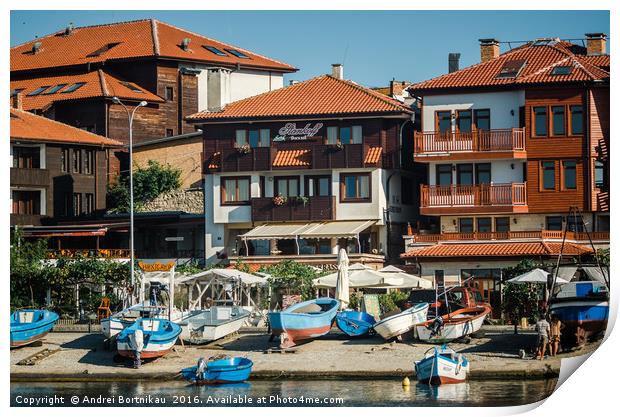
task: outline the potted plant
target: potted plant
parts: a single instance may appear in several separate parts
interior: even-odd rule
[[[296,196],[295,198],[295,202],[298,204],[303,204],[305,207],[309,201],[309,197],[303,196]]]
[[[336,141],[338,142],[332,144],[328,144],[328,149],[332,151],[339,151],[343,149],[344,148],[343,144],[339,141]]]
[[[251,150],[249,144],[245,144],[241,145],[235,144],[235,149],[238,154],[242,155],[249,154]]]
[[[281,195],[278,195],[273,197],[272,201],[275,206],[280,206],[284,205],[287,201],[287,199],[286,197]]]

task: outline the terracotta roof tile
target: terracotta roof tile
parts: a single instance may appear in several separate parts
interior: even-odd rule
[[[306,149],[294,149],[292,150],[278,150],[273,163],[273,167],[291,167],[310,166],[309,156],[311,151]]]
[[[64,143],[75,143],[92,145],[113,146],[111,147],[122,146],[121,142],[98,135],[40,116],[24,111],[10,108],[10,134],[11,140]]]
[[[66,35],[64,30],[39,38],[11,48],[11,71],[17,71],[64,66],[69,66],[116,60],[147,57],[162,57],[183,60],[233,65],[239,64],[243,67],[265,68],[285,72],[294,72],[295,68],[287,64],[232,45],[227,44],[153,19],[140,20],[74,28],[70,34]],[[233,49],[244,53],[249,58],[238,58],[225,49]],[[218,55],[202,47],[209,46],[218,48],[225,56]],[[181,43],[184,38],[190,38],[189,50],[182,49]],[[41,50],[35,54],[31,53],[35,42],[41,42]]]
[[[602,58],[589,57],[585,55],[585,49],[564,41],[560,41],[547,45],[537,45],[529,43],[509,51],[492,60],[474,65],[452,73],[445,74],[435,78],[415,84],[409,88],[413,91],[419,92],[437,89],[444,89],[470,87],[511,86],[525,84],[579,82],[609,79],[609,72],[601,68],[606,61]],[[525,65],[515,78],[497,78],[500,71],[508,61],[524,61]],[[569,66],[573,69],[569,75],[552,75],[551,72],[555,66]]]
[[[364,163],[367,164],[374,164],[378,163],[381,157],[382,151],[382,147],[370,147],[365,157]]]
[[[125,84],[127,82],[101,70],[97,70],[86,73],[48,77],[37,77],[24,80],[11,80],[10,85],[11,91],[22,88],[22,108],[26,110],[43,109],[55,102],[94,98],[110,98],[114,96],[124,99],[152,102],[164,102],[162,98],[133,83]],[[48,92],[52,87],[64,84],[67,85],[52,94],[40,94],[33,96],[27,95],[43,86],[49,86]],[[86,84],[72,92],[64,93],[64,91],[77,82]],[[142,91],[134,91],[135,88]],[[128,85],[134,88],[129,88]]]
[[[439,244],[418,249],[413,249],[401,255],[402,258],[409,258],[413,257],[422,258],[432,258],[439,257],[443,258],[452,257],[504,257],[527,256],[556,256],[560,253],[561,243],[553,242],[513,242],[511,243],[492,243],[470,244]],[[564,249],[563,254],[570,256],[592,253],[591,249],[585,246],[566,242]]]
[[[364,114],[409,113],[412,111],[395,100],[350,81],[338,79],[328,75],[324,75],[306,81],[231,103],[220,111],[212,112],[204,111],[191,115],[187,119],[191,121],[230,119],[241,119],[265,117],[276,117],[300,115]]]

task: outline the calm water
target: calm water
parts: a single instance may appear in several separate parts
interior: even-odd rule
[[[473,381],[466,383],[436,387],[418,384],[413,381],[409,389],[403,389],[400,380],[258,380],[243,384],[216,387],[188,385],[182,382],[86,383],[11,383],[11,406],[51,406],[72,406],[72,401],[79,406],[271,406],[490,406],[521,405],[538,401],[550,395],[555,388],[556,379],[548,380],[514,381]]]

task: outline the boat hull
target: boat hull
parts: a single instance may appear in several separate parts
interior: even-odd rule
[[[149,322],[158,322],[160,326],[164,326],[166,331],[148,331],[149,324],[143,324],[143,319],[141,319],[120,333],[117,338],[117,350],[119,355],[129,358],[135,358],[135,351],[132,347],[130,341],[130,333],[136,330],[138,326],[142,326],[144,343],[140,352],[140,357],[146,359],[161,357],[168,353],[174,346],[181,332],[180,327],[176,324],[163,319],[148,319]]]
[[[463,337],[471,334],[479,330],[482,326],[486,317],[490,313],[490,309],[486,308],[480,314],[469,319],[460,321],[455,323],[445,322],[442,328],[438,333],[433,335],[432,330],[428,327],[433,323],[430,321],[417,325],[415,329],[416,337],[420,340],[431,343],[446,343]]]
[[[466,380],[469,369],[469,364],[467,360],[461,362],[455,361],[440,355],[433,355],[415,363],[416,377],[419,382],[424,383],[428,383],[432,385],[438,385],[460,383]]]
[[[365,312],[347,311],[342,311],[337,314],[336,319],[336,324],[341,331],[351,337],[357,337],[366,336],[373,327],[375,323],[375,318]]]
[[[241,308],[239,313],[229,320],[218,323],[208,324],[213,321],[202,320],[198,317],[192,316],[182,318],[179,323],[181,329],[181,333],[180,337],[183,341],[194,344],[201,344],[220,339],[237,331],[242,327],[245,321],[251,314],[247,311]]]
[[[116,318],[110,317],[105,319],[102,319],[100,323],[101,327],[101,331],[105,338],[108,339],[117,335],[123,330],[134,322],[130,321],[123,320]]]
[[[413,307],[398,314],[382,320],[375,324],[374,330],[386,340],[399,336],[410,330],[419,323],[426,321],[429,306],[426,303],[424,307]]]
[[[609,302],[597,300],[559,300],[550,302],[550,312],[558,318],[565,326],[562,332],[562,342],[563,346],[570,346],[579,345],[585,342],[589,338],[605,331],[607,327],[609,314]]]
[[[181,371],[182,376],[187,380],[197,385],[232,384],[240,383],[248,380],[252,370],[253,364],[251,360],[244,358],[232,358],[209,363],[206,370],[199,376],[197,374],[197,366],[186,368]]]
[[[23,322],[21,323],[11,320],[10,339],[10,347],[15,348],[28,345],[40,340],[48,334],[53,328],[59,316],[55,313],[44,310],[38,310],[30,311],[30,310],[25,313],[32,312],[33,317],[36,315],[42,315],[39,320],[31,322]],[[14,313],[15,314],[23,313],[23,311]]]

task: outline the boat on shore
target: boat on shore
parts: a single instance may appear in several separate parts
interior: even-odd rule
[[[419,323],[426,321],[429,307],[429,303],[420,303],[410,308],[399,313],[385,318],[375,324],[373,328],[377,333],[387,340],[394,338],[403,334],[410,330]]]
[[[591,338],[603,333],[607,327],[609,312],[609,290],[606,284],[598,281],[572,281],[557,288],[557,292],[552,297],[549,302],[549,310],[552,315],[556,316],[565,327],[562,333],[562,347],[568,347],[581,346]]]
[[[426,352],[424,359],[415,362],[416,377],[419,382],[434,385],[450,384],[464,382],[469,371],[469,362],[463,355],[444,345],[440,347],[433,347]]]
[[[249,379],[252,369],[253,363],[250,359],[243,357],[235,357],[207,362],[204,358],[200,358],[196,366],[182,369],[181,373],[184,378],[188,381],[198,385],[219,384],[233,384],[243,382]]]
[[[163,356],[170,351],[175,344],[181,332],[180,326],[166,319],[152,318],[139,318],[132,324],[126,328],[117,335],[117,348],[119,355],[129,358],[135,358],[135,353],[130,340],[131,336],[136,330],[141,329],[143,333],[143,347],[140,356],[143,358],[155,358]]]
[[[54,326],[59,317],[57,313],[46,310],[28,309],[14,311],[11,315],[10,326],[10,348],[28,345],[43,338]]]
[[[213,306],[205,310],[197,310],[184,314],[177,322],[181,328],[181,339],[186,342],[194,344],[201,344],[216,340],[238,331],[246,320],[250,316],[250,312],[238,306]]]
[[[336,324],[341,331],[351,337],[359,337],[368,335],[376,322],[373,316],[365,312],[349,311],[340,311],[336,316]]]
[[[330,298],[319,298],[295,304],[280,312],[269,312],[268,317],[271,328],[271,332],[273,336],[280,336],[281,340],[280,344],[281,348],[289,348],[295,346],[300,342],[305,341],[319,337],[329,332],[340,305],[340,301]]]
[[[415,326],[416,337],[420,340],[432,343],[446,343],[463,337],[472,334],[480,329],[485,319],[492,310],[487,306],[481,305],[474,307],[462,308],[451,313],[420,323]]]

